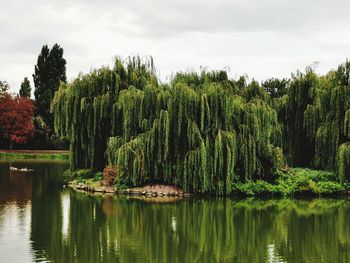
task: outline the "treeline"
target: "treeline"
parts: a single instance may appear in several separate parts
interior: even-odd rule
[[[4,80],[0,80],[0,148],[10,148],[14,147],[32,149],[60,149],[68,147],[68,142],[63,138],[59,138],[54,134],[53,123],[53,117],[50,111],[50,105],[53,98],[54,94],[58,89],[60,82],[66,82],[66,61],[63,57],[63,48],[56,44],[50,49],[47,45],[43,46],[37,60],[37,63],[34,68],[33,80],[34,84],[34,100],[31,99],[32,89],[29,79],[25,77],[22,82],[19,90],[19,94],[12,94],[8,83]]]
[[[253,180],[262,180],[274,183],[278,171],[287,169],[286,158],[290,165],[318,168],[337,171],[342,180],[346,180],[350,163],[350,151],[347,142],[350,132],[350,107],[348,62],[324,76],[319,76],[309,67],[304,74],[299,72],[288,79],[271,79],[261,84],[253,80],[249,84],[243,76],[238,80],[229,79],[225,71],[177,73],[169,84],[161,84],[155,73],[152,59],[145,60],[135,57],[125,62],[117,58],[113,68],[105,67],[82,76],[67,84],[62,83],[53,101],[51,109],[55,116],[55,130],[61,136],[68,136],[71,144],[71,170],[86,169],[102,170],[107,164],[112,164],[117,170],[118,180],[132,186],[153,182],[175,184],[189,191],[222,194],[228,194],[235,190],[233,185],[238,182],[247,182]]]
[[[298,72],[297,74],[292,75],[291,79],[287,82],[285,94],[279,97],[274,99],[272,104],[279,114],[279,121],[283,126],[283,148],[290,165],[337,171],[341,180],[350,180],[350,104],[350,63],[347,61],[336,69],[329,72],[323,76],[317,75],[311,68],[307,68],[305,73]]]

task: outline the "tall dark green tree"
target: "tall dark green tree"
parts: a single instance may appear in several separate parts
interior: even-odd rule
[[[20,90],[19,93],[21,97],[23,97],[30,98],[31,94],[31,86],[29,81],[27,77],[25,77],[21,84]]]
[[[2,97],[7,93],[9,89],[9,84],[5,81],[1,81],[0,79],[0,98]]]
[[[34,84],[35,88],[34,92],[37,112],[43,119],[49,127],[53,130],[53,117],[50,111],[50,105],[55,93],[58,89],[60,82],[66,82],[66,61],[63,57],[63,48],[56,44],[50,50],[47,45],[43,45],[41,52],[38,57],[37,62],[35,66],[35,72],[33,75]]]

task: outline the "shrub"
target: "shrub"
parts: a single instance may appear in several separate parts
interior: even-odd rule
[[[94,176],[92,180],[95,181],[99,181],[103,179],[103,173],[101,172],[97,172]]]
[[[103,173],[103,185],[108,186],[110,186],[116,183],[117,183],[119,175],[119,171],[116,166],[110,165],[108,165],[108,166],[104,168]]]
[[[344,182],[345,181],[349,181],[350,167],[350,144],[348,143],[344,143],[338,148],[337,161],[339,173],[339,179]]]
[[[337,175],[333,172],[326,171],[320,170],[315,170],[304,168],[295,168],[291,169],[293,175],[297,177],[304,177],[308,179],[310,179],[316,182],[325,181],[337,181]]]
[[[231,186],[233,191],[252,196],[255,195],[285,196],[291,196],[297,194],[310,194],[317,195],[337,193],[350,189],[350,184],[343,184],[336,181],[337,175],[331,172],[299,168],[292,168],[287,171],[276,171],[275,176],[278,179],[272,183],[260,180],[254,181],[251,180],[244,183],[235,183]]]
[[[275,187],[267,182],[260,180],[256,180],[258,181],[249,181],[245,183],[238,183],[233,185],[232,187],[234,191],[239,191],[240,193],[253,196],[254,195],[271,194],[275,193]]]
[[[90,169],[80,169],[82,170],[77,170],[76,173],[76,177],[80,177],[85,179],[92,178],[94,176],[94,172]]]
[[[72,178],[73,176],[73,172],[69,169],[67,170],[63,173],[63,177],[66,178]]]
[[[340,183],[336,182],[332,182],[328,181],[329,182],[320,182],[318,183],[319,193],[322,194],[338,193],[344,191],[345,189]]]
[[[316,170],[301,168],[291,168],[288,173],[280,174],[279,176],[279,180],[277,181],[278,187],[283,194],[284,195],[291,195],[299,193],[326,194],[336,193],[344,190],[344,188],[337,180],[337,175],[332,172]]]
[[[79,179],[77,178],[85,179],[92,178],[94,175],[93,171],[90,169],[80,169],[82,170],[78,170],[74,171],[68,170],[63,173],[63,176],[67,178],[72,178]]]

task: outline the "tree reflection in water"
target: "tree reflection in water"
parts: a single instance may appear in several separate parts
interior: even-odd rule
[[[32,175],[13,175],[8,172],[8,165],[0,164],[0,250],[3,262],[80,262],[84,263],[95,262],[236,262],[321,262],[350,262],[350,202],[346,199],[276,200],[246,199],[242,200],[218,198],[204,199],[190,199],[169,203],[151,203],[124,197],[102,197],[73,192],[69,189],[61,190],[62,174],[68,167],[68,163],[47,163],[22,164],[35,170]]]
[[[120,197],[95,197],[67,190],[63,195],[70,198],[66,205],[53,205],[49,201],[43,206],[42,201],[37,211],[33,211],[33,223],[41,228],[31,234],[35,250],[42,250],[48,259],[57,262],[211,262],[260,262],[264,261],[275,262],[308,262],[322,258],[327,262],[347,262],[350,258],[350,228],[348,223],[350,219],[350,207],[347,200],[329,200],[325,199],[303,200],[271,200],[191,199],[168,204],[152,204],[137,200]],[[67,230],[63,219],[65,213],[69,215]],[[63,198],[58,198],[56,202],[62,202]],[[47,223],[41,223],[46,217]],[[70,209],[68,214],[64,209]]]

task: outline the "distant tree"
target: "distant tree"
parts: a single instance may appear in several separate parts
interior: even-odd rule
[[[6,93],[0,103],[0,125],[2,128],[4,135],[10,142],[10,148],[11,150],[14,142],[19,143],[26,143],[28,138],[31,137],[34,131],[34,127],[32,119],[34,114],[34,104],[30,99],[23,97],[18,96],[14,97]]]
[[[35,72],[33,75],[34,84],[35,88],[34,93],[37,112],[40,115],[50,128],[53,131],[53,117],[50,111],[50,105],[56,91],[57,91],[61,81],[66,83],[66,61],[63,57],[63,49],[57,44],[55,44],[50,51],[47,45],[43,45],[41,52],[38,57],[37,62],[35,66]]]
[[[288,80],[286,79],[271,78],[263,82],[262,85],[266,92],[270,94],[271,98],[275,98],[282,97],[287,91],[287,86]]]
[[[0,79],[0,98],[4,97],[6,93],[7,93],[9,89],[9,84],[5,81],[1,81]]]
[[[31,94],[31,86],[29,81],[27,77],[25,77],[21,84],[20,90],[19,93],[21,97],[23,97],[30,98]]]
[[[240,76],[238,80],[237,79],[236,84],[239,90],[241,90],[245,88],[247,84],[247,77],[245,76]]]

